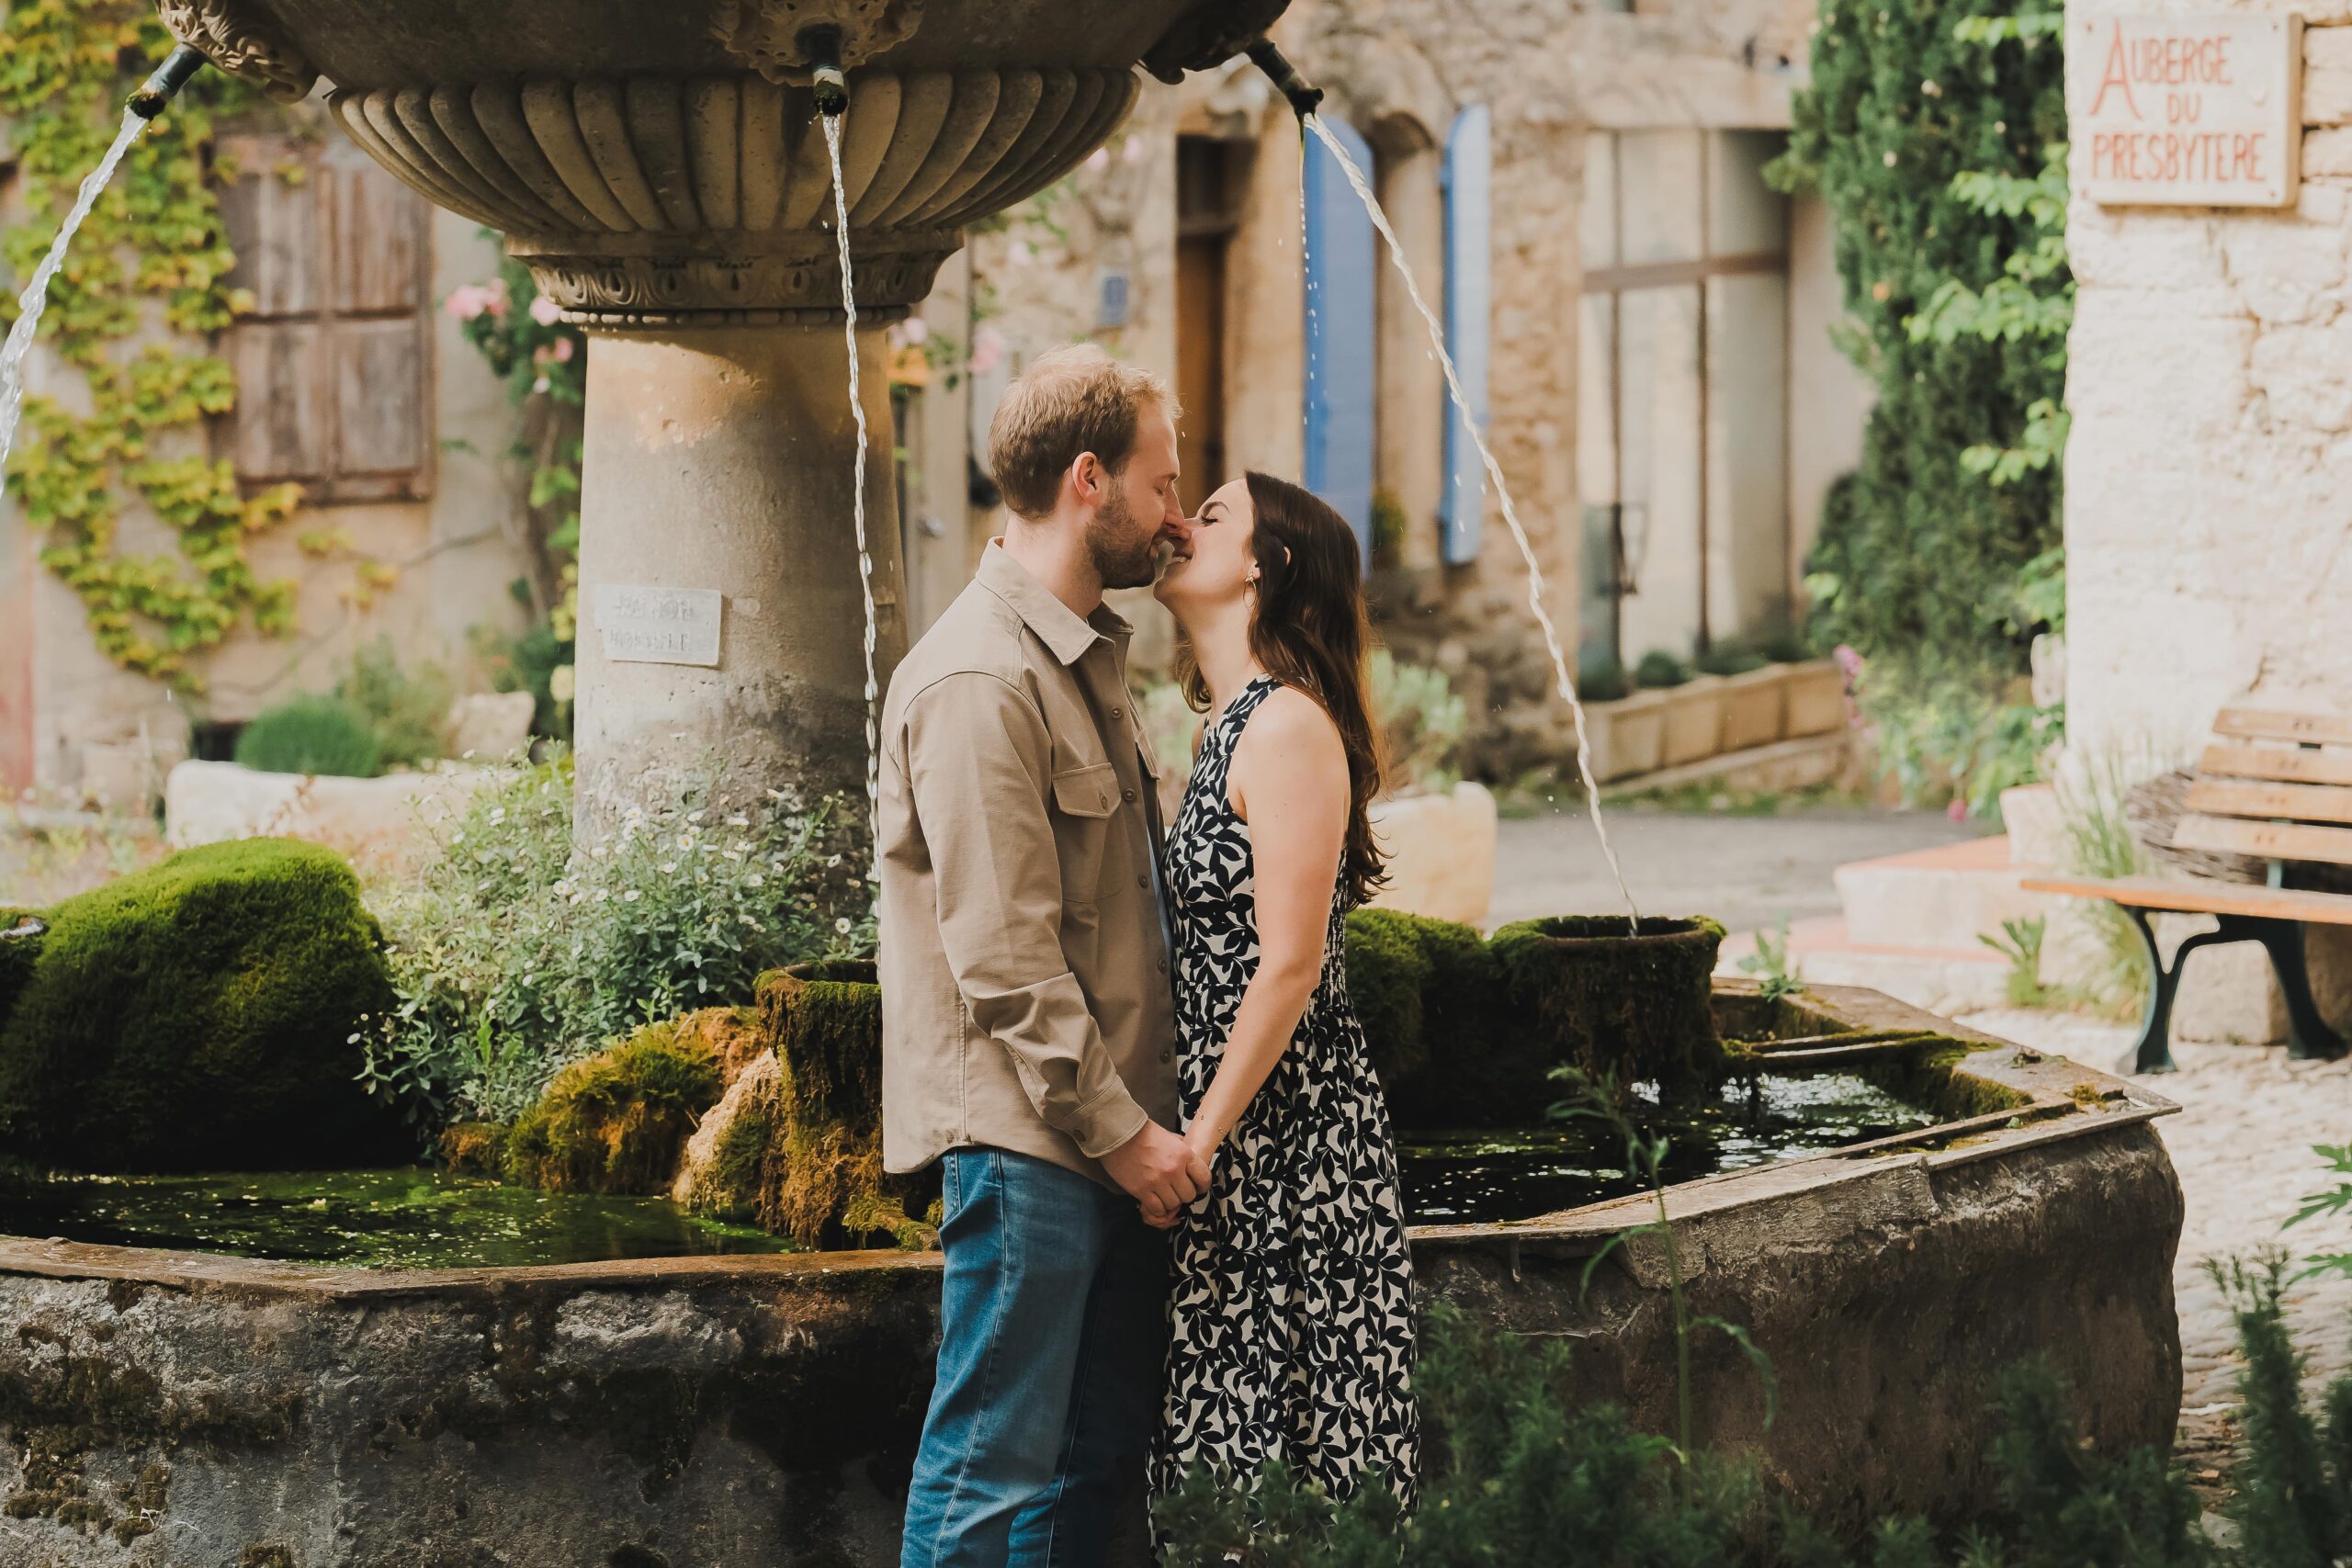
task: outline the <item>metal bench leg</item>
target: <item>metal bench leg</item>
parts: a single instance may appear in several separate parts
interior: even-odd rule
[[[2142,939],[2151,973],[2150,986],[2139,1037],[2133,1048],[2119,1065],[2119,1070],[2127,1073],[2160,1073],[2176,1070],[2168,1043],[2170,1017],[2179,977],[2179,958],[2169,970],[2164,963],[2150,919],[2144,910],[2128,906],[2120,906]]]
[[[2244,919],[2242,934],[2260,942],[2267,951],[2285,1000],[2290,1024],[2289,1047],[2290,1059],[2335,1059],[2346,1055],[2347,1042],[2328,1025],[2318,1010],[2308,977],[2303,926],[2298,921],[2273,919]],[[2232,921],[2223,919],[2223,930],[2228,930]]]

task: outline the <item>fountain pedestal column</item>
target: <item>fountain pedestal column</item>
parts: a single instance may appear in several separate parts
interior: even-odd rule
[[[699,773],[712,773],[726,804],[764,803],[771,789],[810,806],[837,795],[854,821],[864,822],[865,775],[864,612],[853,526],[854,432],[843,330],[839,324],[687,327],[595,332],[589,349],[581,538],[575,813],[583,838],[609,832],[632,803],[654,810]],[[878,620],[877,676],[883,682],[906,646],[899,543],[892,470],[893,431],[881,329],[860,328],[861,382],[870,442],[865,490]],[[704,666],[613,657],[604,612],[615,589],[716,590],[721,599],[718,664]]]

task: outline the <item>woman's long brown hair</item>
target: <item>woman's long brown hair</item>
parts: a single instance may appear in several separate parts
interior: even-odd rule
[[[1367,676],[1371,636],[1361,584],[1359,543],[1348,524],[1332,507],[1305,488],[1252,469],[1244,477],[1255,515],[1252,546],[1260,572],[1248,634],[1252,655],[1272,677],[1312,696],[1328,711],[1342,739],[1351,776],[1351,804],[1341,866],[1348,906],[1361,906],[1385,879],[1383,858],[1370,828],[1368,807],[1382,787],[1379,739],[1371,709]],[[1206,710],[1209,689],[1186,648],[1181,668],[1183,690],[1194,709]]]

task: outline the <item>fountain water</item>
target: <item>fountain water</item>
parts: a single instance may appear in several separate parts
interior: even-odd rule
[[[24,390],[24,366],[44,314],[50,285],[62,266],[70,244],[131,146],[150,121],[135,106],[126,109],[120,128],[101,164],[81,183],[76,200],[17,302],[19,314],[0,351],[0,466],[6,463],[20,417]]]
[[[853,498],[854,532],[864,613],[863,637],[866,800],[869,845],[878,846],[878,685],[877,671],[878,617],[874,585],[874,567],[868,541],[865,486],[869,450],[869,432],[863,400],[850,231],[850,206],[842,173],[842,120],[848,98],[843,91],[836,107],[825,110],[820,117],[828,148],[834,200],[848,371],[848,393],[855,428]]]
[[[1595,833],[1637,935],[1640,913],[1607,831],[1597,782],[1590,764],[1586,714],[1576,689],[1560,637],[1544,602],[1545,579],[1498,461],[1471,412],[1440,321],[1422,294],[1401,243],[1362,170],[1308,102],[1301,109],[1301,122],[1335,158],[1352,189],[1364,205],[1414,307],[1424,321],[1455,410],[1476,449],[1498,496],[1502,513],[1528,572],[1530,609],[1541,630],[1556,679],[1557,691],[1569,706],[1577,741],[1577,770],[1586,794]],[[1285,87],[1296,106],[1301,97]]]

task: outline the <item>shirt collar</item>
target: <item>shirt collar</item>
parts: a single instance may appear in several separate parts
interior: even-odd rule
[[[1064,666],[1074,664],[1100,637],[1123,641],[1132,635],[1132,626],[1106,604],[1099,605],[1091,616],[1082,619],[1005,550],[1000,540],[989,541],[975,577],[1005,602]]]

